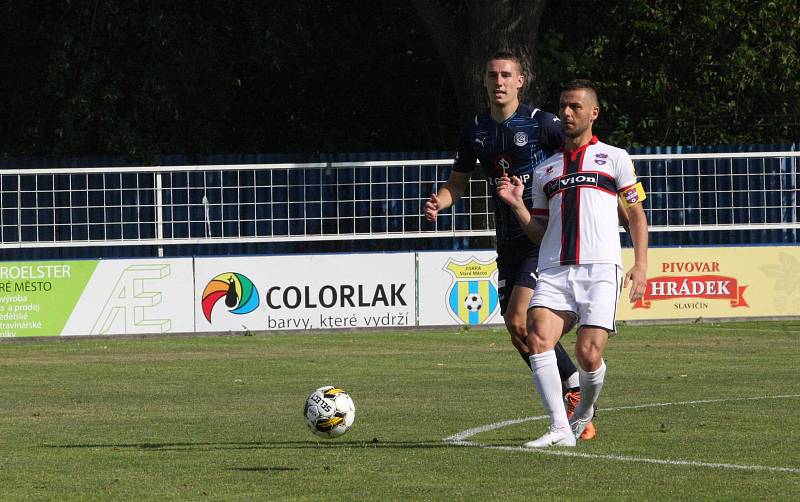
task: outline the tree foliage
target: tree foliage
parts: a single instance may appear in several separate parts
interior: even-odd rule
[[[545,14],[541,37],[545,73],[552,78],[548,96],[558,96],[558,81],[577,76],[589,78],[599,85],[604,109],[597,127],[613,142],[622,145],[654,145],[797,142],[800,137],[800,24],[800,8],[796,2],[780,1],[714,0],[699,2],[648,1],[606,2],[595,0],[580,0],[571,4],[568,12],[553,2]]]
[[[0,155],[124,155],[147,162],[160,154],[264,153],[451,150],[464,118],[486,105],[479,78],[487,55],[500,47],[520,51],[531,74],[527,100],[555,112],[559,83],[574,77],[591,78],[600,86],[603,110],[598,127],[603,138],[622,146],[750,142],[796,142],[800,136],[800,55],[800,9],[794,1],[711,0],[699,2],[577,0],[571,3],[511,0],[419,0],[412,2],[337,0],[308,0],[304,2],[216,2],[209,0],[158,2],[151,0],[7,0],[0,3],[0,91],[4,97],[0,122]]]
[[[122,154],[146,160],[157,154],[184,154],[431,150],[450,142],[455,120],[448,121],[452,100],[450,86],[412,11],[387,1],[357,2],[322,0],[307,2],[156,2],[145,0],[46,1],[0,3],[3,54],[0,60],[5,78],[0,89],[7,98],[0,128],[0,153],[7,155],[83,155]]]

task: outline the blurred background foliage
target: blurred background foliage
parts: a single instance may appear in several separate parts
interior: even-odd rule
[[[708,1],[578,0],[571,3],[511,0],[494,3],[483,0],[445,0],[428,4],[438,10],[423,19],[419,2],[312,0],[298,2],[107,0],[0,1],[0,94],[0,156],[120,155],[145,163],[165,154],[308,153],[453,150],[459,127],[475,111],[480,82],[475,57],[505,46],[528,55],[532,84],[525,97],[539,107],[556,112],[559,84],[574,77],[591,78],[600,88],[602,111],[596,130],[604,140],[621,146],[799,142],[800,138],[800,7],[796,1]],[[475,30],[495,12],[500,16],[487,26],[508,25],[508,30]],[[446,37],[431,37],[431,26],[447,26]]]

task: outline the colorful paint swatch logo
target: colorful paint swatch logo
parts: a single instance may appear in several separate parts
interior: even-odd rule
[[[210,324],[212,309],[220,299],[224,298],[224,302],[230,313],[238,315],[248,314],[256,309],[259,304],[259,293],[250,279],[241,274],[233,272],[226,272],[215,277],[207,284],[202,295],[202,308],[205,317]]]

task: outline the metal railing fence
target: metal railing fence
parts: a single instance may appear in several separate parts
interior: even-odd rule
[[[121,246],[338,240],[451,238],[494,235],[494,220],[485,182],[475,176],[466,195],[433,225],[420,216],[425,200],[448,176],[452,160],[405,160],[393,161],[87,168],[33,169],[0,169],[0,248]],[[761,243],[798,242],[798,152],[761,152],[757,153],[653,154],[632,156],[649,197],[645,205],[651,232],[665,243],[684,244],[688,241],[674,239],[671,234],[731,233],[730,243],[736,243],[743,231]]]

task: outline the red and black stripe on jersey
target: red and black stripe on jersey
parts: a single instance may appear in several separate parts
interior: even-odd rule
[[[617,191],[615,180],[607,173],[582,170],[586,150],[589,145],[597,142],[595,137],[593,141],[572,152],[563,152],[564,163],[562,176],[550,180],[543,188],[548,200],[560,193],[561,197],[561,244],[560,265],[572,265],[580,263],[580,242],[581,190],[586,189],[598,189],[615,196]]]

